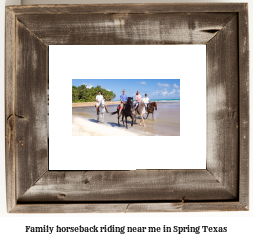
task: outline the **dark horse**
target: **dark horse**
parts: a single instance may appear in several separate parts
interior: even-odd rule
[[[157,110],[157,102],[152,102],[148,105],[147,110],[147,115],[146,119],[147,119],[149,114],[152,113],[152,120],[153,118],[154,120],[153,115],[154,110]]]
[[[128,99],[125,105],[125,109],[124,107],[121,112],[122,116],[123,126],[124,124],[124,120],[123,120],[125,116],[126,122],[126,128],[128,128],[127,123],[127,117],[131,117],[132,121],[131,126],[133,126],[133,119],[132,115],[133,103],[133,97],[128,97]],[[113,115],[117,113],[118,115],[118,125],[119,123],[119,119],[121,115],[119,115],[119,107],[117,107],[117,111],[111,113],[111,115]]]

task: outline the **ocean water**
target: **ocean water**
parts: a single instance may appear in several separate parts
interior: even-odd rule
[[[128,117],[128,130],[137,133],[142,136],[180,136],[180,100],[155,100],[158,104],[157,110],[154,111],[153,118],[151,113],[148,116],[148,118],[144,120],[145,126],[139,124],[140,122],[140,116],[137,116],[136,123],[133,124],[133,127],[131,127],[131,119],[132,118]],[[97,123],[95,107],[76,107],[72,109],[72,114],[76,116],[84,118],[88,120],[92,123]],[[120,118],[120,125],[118,125],[118,121],[117,114],[113,115],[106,113],[105,116],[105,124],[113,128],[114,127],[121,128],[122,130],[126,130]],[[113,112],[117,110],[117,105],[108,105],[108,111]],[[145,118],[147,117],[146,113]]]
[[[180,99],[150,99],[151,102],[155,101],[158,102],[164,102],[169,103],[180,102]]]
[[[150,99],[151,102],[155,101],[158,102],[164,102],[171,103],[176,102],[180,102],[180,99]],[[118,100],[112,100],[115,101],[120,101]]]

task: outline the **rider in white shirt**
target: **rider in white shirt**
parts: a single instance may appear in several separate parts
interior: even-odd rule
[[[146,109],[145,107],[146,111],[150,102],[149,97],[148,99],[147,94],[145,94],[145,98],[142,99],[145,104],[146,104]]]
[[[99,101],[104,99],[103,96],[102,96],[100,91],[99,91],[97,96],[96,97],[97,104],[96,105],[96,110],[98,114],[98,111]],[[106,112],[108,113],[107,107],[105,104]]]

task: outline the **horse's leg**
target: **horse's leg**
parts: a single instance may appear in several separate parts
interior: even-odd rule
[[[121,117],[122,120],[124,116],[122,113],[118,116]],[[124,120],[123,122],[123,127],[124,125]]]
[[[135,111],[135,118],[134,122],[136,123],[137,116],[139,113],[137,109]]]
[[[130,116],[132,120],[131,126],[133,126],[133,118],[131,114]]]
[[[145,127],[144,116],[143,114],[142,119],[144,128]]]
[[[127,115],[125,115],[126,123],[126,129],[128,129],[127,122]]]
[[[141,113],[140,117],[141,116],[140,126],[143,121],[143,125],[144,123],[143,115]],[[144,126],[145,126],[146,125],[144,125]]]
[[[124,117],[124,116],[125,115],[121,114],[123,125],[124,126],[125,126]]]
[[[119,124],[119,119],[120,115],[119,114],[119,110],[117,110],[118,116],[118,126]]]

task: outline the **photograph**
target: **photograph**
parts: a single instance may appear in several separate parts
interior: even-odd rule
[[[180,79],[72,79],[72,136],[180,136]]]

